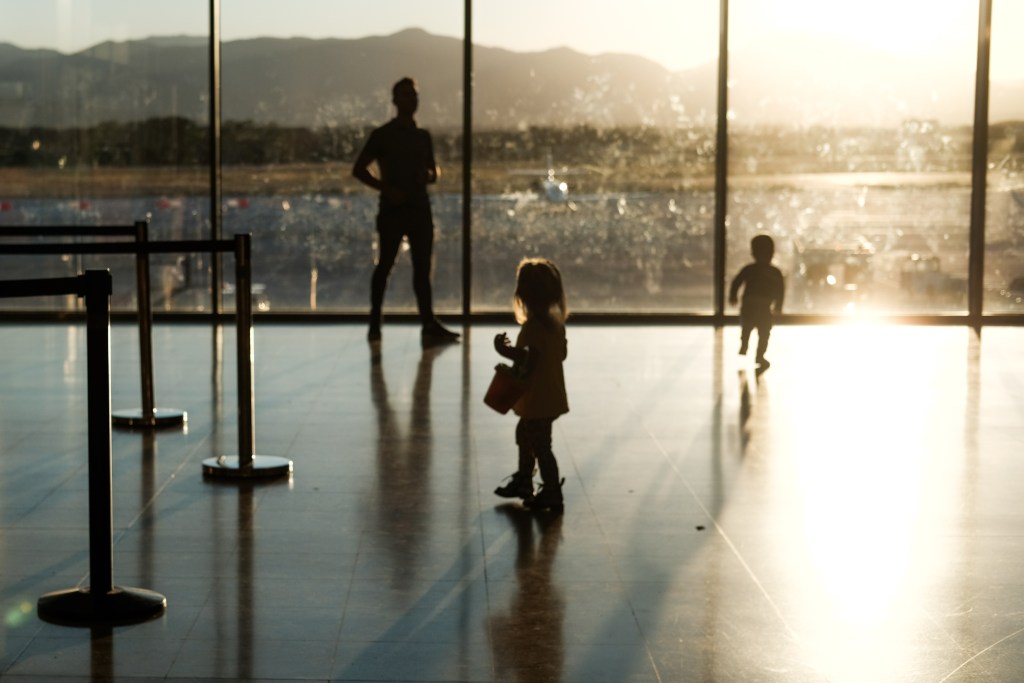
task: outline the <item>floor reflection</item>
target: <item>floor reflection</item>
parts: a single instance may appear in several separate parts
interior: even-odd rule
[[[738,372],[740,388],[739,413],[739,430],[741,449],[744,454],[750,441],[751,431],[751,427],[749,423],[751,412],[751,399],[750,382],[746,369],[742,369]]]
[[[108,626],[95,626],[90,629],[90,648],[89,669],[92,683],[98,683],[113,680],[114,672],[114,657],[113,628]]]
[[[434,500],[431,488],[431,468],[433,453],[433,433],[431,421],[431,389],[434,361],[451,346],[436,346],[423,349],[416,367],[415,378],[410,395],[401,397],[399,401],[408,408],[408,422],[403,424],[395,410],[385,375],[385,365],[380,344],[371,344],[370,382],[372,402],[375,410],[377,426],[376,453],[376,481],[377,495],[370,511],[390,553],[389,569],[397,586],[408,586],[416,579],[417,558],[428,539]]]
[[[507,519],[516,538],[515,574],[517,587],[504,611],[498,610],[488,623],[498,680],[510,680],[525,683],[560,683],[563,679],[564,661],[563,622],[566,601],[551,576],[561,539],[562,514],[535,514],[515,504],[505,504],[494,508]]]
[[[417,326],[390,325],[384,343],[368,352],[362,325],[261,325],[256,395],[260,441],[297,463],[288,481],[251,483],[204,479],[199,463],[236,439],[231,353],[206,327],[181,325],[160,332],[161,393],[174,403],[194,405],[187,430],[113,434],[115,554],[118,581],[159,590],[169,602],[160,619],[107,631],[61,627],[38,619],[37,597],[63,585],[89,585],[83,335],[69,335],[65,325],[0,325],[0,378],[0,679],[15,681],[255,680],[652,683],[696,680],[861,683],[1015,681],[1024,670],[1024,592],[1021,587],[1024,378],[1024,330],[932,328],[783,326],[773,332],[772,369],[758,378],[749,359],[736,356],[732,329],[574,325],[565,373],[573,411],[555,425],[556,448],[566,473],[566,512],[548,521],[492,495],[514,455],[512,422],[483,406],[482,396],[494,367],[493,335],[507,326],[477,326],[456,346],[422,350]],[[135,373],[119,366],[113,402],[136,397]],[[134,345],[115,335],[114,355]]]

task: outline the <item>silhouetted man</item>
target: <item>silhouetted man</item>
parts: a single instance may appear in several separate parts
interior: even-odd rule
[[[372,132],[353,166],[353,176],[380,193],[377,229],[379,236],[379,257],[372,276],[370,322],[368,338],[371,342],[380,340],[383,301],[388,279],[404,236],[408,240],[412,259],[413,285],[422,326],[423,341],[429,343],[457,341],[460,335],[443,327],[433,314],[431,280],[434,228],[427,185],[437,182],[439,173],[429,132],[418,127],[414,118],[418,103],[418,93],[415,81],[407,77],[396,82],[392,90],[392,100],[397,110],[395,118]],[[379,178],[369,171],[369,166],[376,160]]]

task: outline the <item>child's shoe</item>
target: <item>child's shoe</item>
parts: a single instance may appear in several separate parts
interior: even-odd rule
[[[506,479],[507,483],[495,489],[494,493],[499,496],[507,498],[521,498],[525,500],[532,499],[534,494],[532,477],[516,472]]]
[[[560,514],[564,511],[564,503],[562,493],[562,487],[565,480],[563,477],[555,486],[541,484],[538,493],[530,499],[524,500],[524,506],[533,511],[542,511],[546,510]]]

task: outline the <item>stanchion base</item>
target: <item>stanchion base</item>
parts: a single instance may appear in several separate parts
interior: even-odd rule
[[[180,426],[187,422],[187,415],[185,411],[173,408],[154,408],[151,415],[145,416],[141,408],[113,411],[111,417],[113,426],[133,428],[162,428]]]
[[[291,475],[293,462],[285,458],[273,456],[254,455],[250,464],[241,466],[239,456],[233,455],[226,455],[215,458],[210,458],[203,461],[203,475],[228,478],[267,478]]]
[[[92,595],[88,588],[78,588],[50,593],[38,598],[37,611],[40,618],[49,622],[68,626],[125,625],[140,623],[158,617],[166,610],[167,602],[163,595],[145,589],[121,587],[116,587],[108,594]]]

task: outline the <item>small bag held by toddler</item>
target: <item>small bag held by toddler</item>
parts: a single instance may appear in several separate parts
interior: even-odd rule
[[[506,364],[498,364],[495,368],[495,373],[483,400],[485,404],[501,414],[506,414],[525,393],[528,385],[527,381],[522,377],[518,369]]]

